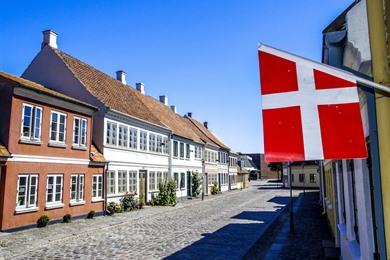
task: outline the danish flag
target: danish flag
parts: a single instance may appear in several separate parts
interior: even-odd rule
[[[321,64],[263,45],[259,49],[260,76],[261,86],[265,161],[270,162],[280,162],[313,160],[336,159],[367,158],[367,151],[361,115],[356,79],[352,74]]]

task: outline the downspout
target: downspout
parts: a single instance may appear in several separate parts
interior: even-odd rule
[[[107,210],[107,206],[108,202],[107,203],[108,197],[108,173],[107,175],[108,170],[108,166],[109,162],[105,162],[107,163],[104,163],[104,170],[103,175],[104,173],[104,186],[103,184],[104,190],[104,196],[103,215],[106,215]]]
[[[173,175],[172,171],[173,171],[172,167],[173,157],[172,151],[173,141],[172,134],[167,135],[169,136],[169,140],[168,155],[168,170],[170,178],[173,179]]]

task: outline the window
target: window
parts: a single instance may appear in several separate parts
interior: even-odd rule
[[[156,190],[156,173],[154,171],[150,171],[149,174],[149,191],[153,191]]]
[[[18,177],[17,198],[17,209],[31,208],[37,206],[37,198],[38,180],[38,176],[36,175],[19,175]]]
[[[190,144],[186,144],[186,159],[190,159]]]
[[[195,159],[198,160],[202,159],[202,148],[199,146],[195,146]]]
[[[311,174],[309,175],[310,183],[315,183],[315,174]]]
[[[84,175],[80,174],[78,175],[71,175],[71,202],[76,202],[85,200],[84,199]]]
[[[112,122],[107,122],[106,129],[106,143],[107,145],[111,145],[116,146],[117,142],[117,124]]]
[[[21,135],[22,139],[26,139],[34,141],[39,141],[41,137],[41,133],[42,113],[42,108],[40,107],[32,106],[27,104],[23,104],[22,127],[21,131]]]
[[[168,149],[169,149],[168,145],[169,145],[168,139],[167,137],[163,137],[163,144],[164,144],[163,148],[163,152],[164,154],[168,154]]]
[[[180,158],[183,159],[184,157],[184,143],[180,143]]]
[[[129,141],[130,139],[129,147],[133,149],[137,149],[138,142],[137,138],[138,132],[138,130],[134,128],[129,128],[129,135],[130,133]],[[146,148],[145,146],[145,151],[146,149]],[[146,145],[146,143],[144,144]]]
[[[155,150],[159,153],[162,153],[162,143],[163,145],[162,140],[162,136],[158,135],[157,136],[157,150]]]
[[[163,172],[163,180],[161,181],[166,182],[168,179],[168,172]]]
[[[61,143],[65,143],[66,129],[66,115],[58,112],[52,111],[51,114],[50,141],[55,142]]]
[[[118,173],[118,193],[123,193],[127,192],[127,171],[125,170],[119,170]]]
[[[176,158],[178,157],[178,142],[177,141],[173,141],[173,157],[177,157]]]
[[[85,119],[81,119],[76,117],[74,118],[73,135],[73,144],[79,146],[86,146],[87,125],[87,120]]]
[[[108,194],[115,194],[115,171],[109,171],[107,172],[108,176]]]
[[[156,146],[156,135],[151,133],[149,133],[149,151],[154,152],[156,152],[157,151]]]
[[[124,125],[119,125],[118,140],[118,146],[120,147],[127,148],[128,146],[128,127]]]
[[[145,131],[140,131],[140,150],[146,151],[147,149],[147,132]]]
[[[214,183],[218,183],[218,175],[216,174],[208,174],[208,183],[209,185],[213,185]]]
[[[179,186],[179,175],[176,171],[174,174],[174,178],[176,185],[177,190]]]
[[[57,204],[62,202],[62,193],[63,179],[63,175],[48,175],[47,182],[47,192],[46,203],[49,204]]]
[[[135,193],[137,190],[137,171],[129,171],[129,192],[131,192]]]
[[[158,187],[160,183],[163,183],[163,179],[162,172],[157,172],[157,185]]]
[[[180,178],[180,189],[183,189],[181,190],[185,189],[185,174],[186,173],[182,172]]]
[[[305,181],[305,174],[299,174],[299,181],[300,183],[304,183]]]
[[[95,200],[99,200],[103,199],[103,176],[101,175],[93,175],[92,180],[92,199]]]
[[[228,174],[226,173],[221,173],[220,176],[221,180],[219,181],[221,181],[221,185],[227,185],[228,183]]]

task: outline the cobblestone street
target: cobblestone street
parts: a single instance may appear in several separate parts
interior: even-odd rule
[[[143,210],[127,213],[118,214],[112,217],[100,217],[93,220],[76,220],[70,224],[57,224],[41,229],[32,229],[0,236],[0,257],[21,259],[26,257],[35,258],[92,258],[96,259],[111,258],[121,259],[130,258],[162,258],[166,257],[170,259],[183,258],[203,258],[238,259],[242,257],[259,238],[269,224],[279,215],[281,210],[288,202],[288,190],[276,189],[270,184],[262,182],[251,182],[251,186],[248,190],[227,192],[222,195],[208,197],[205,201],[198,200],[180,201],[176,207],[149,207]]]

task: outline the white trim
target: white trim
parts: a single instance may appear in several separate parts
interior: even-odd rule
[[[45,163],[49,163],[70,164],[75,164],[88,165],[90,162],[90,160],[84,159],[69,158],[63,157],[58,157],[42,156],[28,155],[12,154],[12,158],[9,158],[8,161],[17,162],[30,162]]]
[[[31,212],[35,212],[39,210],[39,207],[31,207],[29,208],[16,208],[15,211],[16,214],[19,214]]]
[[[45,205],[45,209],[52,209],[63,208],[64,206],[64,204],[62,203],[53,203],[51,204],[47,204]]]
[[[69,205],[72,206],[84,205],[86,203],[83,199],[82,201],[70,201]]]

